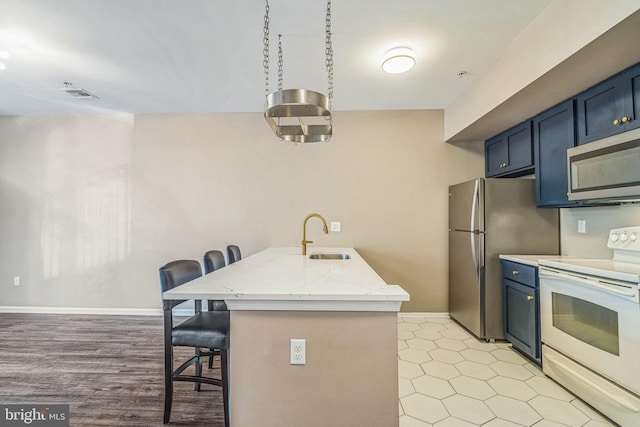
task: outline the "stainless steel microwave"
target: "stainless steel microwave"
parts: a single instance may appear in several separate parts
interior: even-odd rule
[[[640,128],[638,128],[590,143],[568,149],[567,153],[568,175],[568,200],[586,200],[596,203],[604,203],[634,201],[640,201]]]

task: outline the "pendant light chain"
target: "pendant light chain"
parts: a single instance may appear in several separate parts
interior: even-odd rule
[[[329,110],[332,110],[333,90],[334,92],[333,83],[333,56],[331,25],[331,0],[327,0],[326,21],[326,40],[325,53],[326,57],[325,61],[327,73],[328,81],[328,88]]]
[[[280,33],[278,36],[278,90],[282,90],[283,86],[283,55],[281,38],[282,36]]]
[[[269,87],[269,5],[268,0],[266,0],[265,12],[264,21],[263,46],[263,64],[265,76],[265,98],[270,94]]]
[[[328,80],[328,94],[330,109],[332,105],[333,95],[334,90],[333,85],[333,67],[334,63],[333,58],[331,23],[331,0],[328,0],[326,12],[326,26],[325,30],[326,34],[325,41],[325,63]],[[269,96],[269,22],[269,13],[270,9],[268,0],[266,0],[264,21],[263,44],[263,65],[265,77],[265,96]],[[281,38],[281,34],[279,34],[278,51],[278,90],[282,90],[283,84],[283,56]]]

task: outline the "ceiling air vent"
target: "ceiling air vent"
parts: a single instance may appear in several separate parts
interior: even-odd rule
[[[99,99],[97,96],[83,89],[73,87],[72,83],[68,82],[64,82],[64,87],[59,89],[66,92],[72,96],[76,98],[83,99]]]

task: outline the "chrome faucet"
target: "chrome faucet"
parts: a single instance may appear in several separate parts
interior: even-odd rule
[[[302,250],[302,255],[306,255],[307,249],[307,244],[309,243],[313,243],[313,241],[310,241],[306,239],[306,225],[308,220],[312,217],[318,217],[323,223],[323,230],[324,234],[328,234],[328,229],[327,224],[325,220],[321,215],[316,213],[314,213],[307,215],[308,216],[304,219],[303,228]]]

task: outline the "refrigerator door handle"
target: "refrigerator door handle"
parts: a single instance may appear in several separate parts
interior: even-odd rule
[[[480,272],[482,272],[485,266],[484,240],[485,236],[483,232],[478,234],[479,243],[478,252],[479,250],[478,270],[480,276]]]
[[[471,211],[470,226],[469,230],[473,232],[478,229],[475,225],[479,201],[479,188],[480,180],[475,180],[475,186],[472,201]],[[474,258],[475,260],[475,255]]]
[[[476,250],[476,235],[477,231],[476,222],[476,216],[478,212],[479,204],[479,188],[480,180],[476,180],[474,190],[472,201],[470,224],[470,238],[472,259],[474,264],[477,279],[480,280],[480,261],[478,258]]]
[[[476,252],[475,237],[476,233],[472,231],[472,232],[469,233],[470,237],[471,249],[472,260],[474,264],[474,267],[477,279],[481,278],[480,277],[479,266]]]

